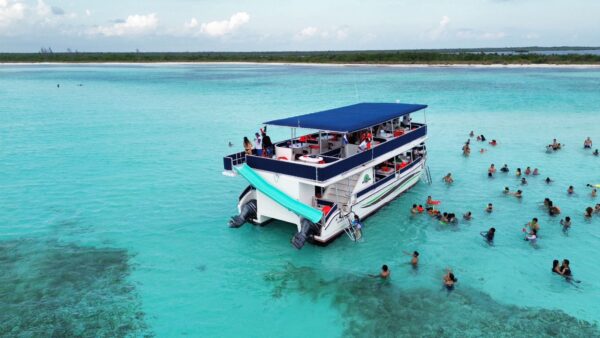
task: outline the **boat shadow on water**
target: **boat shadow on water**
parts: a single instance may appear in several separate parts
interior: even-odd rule
[[[344,320],[343,335],[357,337],[392,337],[407,336],[430,337],[519,337],[527,336],[546,337],[599,337],[600,333],[598,325],[580,320],[559,310],[526,308],[500,303],[492,299],[489,295],[462,285],[450,294],[444,291],[422,288],[402,290],[389,281],[374,279],[366,275],[347,274],[329,278],[322,276],[317,269],[309,267],[297,267],[289,262],[283,269],[266,273],[264,277],[265,281],[272,286],[272,297],[281,298],[289,294],[299,294],[313,301],[330,299],[332,307],[338,311]]]

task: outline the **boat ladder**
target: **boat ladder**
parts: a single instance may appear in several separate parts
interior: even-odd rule
[[[432,184],[432,181],[429,167],[427,166],[424,167],[425,171],[425,175],[423,177],[424,181],[430,185]]]
[[[347,236],[354,242],[356,242],[360,240],[362,236],[359,232],[359,235],[357,239],[355,228],[349,216],[354,213],[352,212],[351,212],[341,217],[343,217],[347,222],[349,224],[343,229]]]

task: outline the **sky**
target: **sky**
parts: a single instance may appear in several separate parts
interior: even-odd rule
[[[421,49],[537,46],[600,46],[600,1],[596,0],[312,0],[212,0],[122,0],[116,1],[82,0],[0,0],[0,52],[38,52],[42,46],[56,52],[73,51],[101,52],[106,51],[279,51],[334,50]]]

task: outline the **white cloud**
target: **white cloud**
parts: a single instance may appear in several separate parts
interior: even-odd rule
[[[196,18],[192,18],[190,21],[185,23],[185,27],[189,29],[191,29],[196,28],[199,24]]]
[[[339,27],[334,27],[330,29],[321,29],[311,26],[309,26],[304,28],[295,34],[294,38],[298,40],[304,40],[309,39],[314,37],[318,37],[324,39],[332,39],[343,40],[348,37],[348,27],[337,28]]]
[[[296,37],[300,39],[304,39],[309,38],[315,36],[318,32],[319,30],[315,27],[310,26],[304,28],[299,32],[296,35]]]
[[[8,0],[0,0],[0,27],[5,27],[16,21],[20,20],[24,18],[25,10],[25,5],[19,2]]]
[[[110,26],[99,26],[89,32],[92,34],[100,34],[106,36],[114,36],[137,35],[144,34],[155,30],[158,24],[158,19],[155,13],[152,13],[147,15],[141,15],[137,14],[128,16],[125,20],[117,22]]]
[[[541,36],[539,34],[535,33],[529,33],[524,36],[527,39],[537,39]]]
[[[87,16],[91,16],[92,13],[91,10],[87,9],[85,11],[85,15]]]
[[[506,37],[506,32],[484,32],[476,30],[470,29],[462,29],[456,32],[456,37],[460,39],[469,40],[498,40],[502,39]]]
[[[431,40],[436,40],[440,37],[446,33],[447,27],[450,22],[450,18],[447,16],[443,16],[437,27],[429,32],[429,36]]]
[[[200,30],[201,33],[209,36],[216,37],[223,36],[234,31],[244,24],[248,23],[250,19],[250,15],[245,12],[239,12],[234,14],[227,20],[218,21],[214,21],[206,23],[202,23]],[[192,19],[193,21],[196,19]]]

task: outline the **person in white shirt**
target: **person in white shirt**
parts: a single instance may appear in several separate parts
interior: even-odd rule
[[[262,138],[261,138],[259,133],[255,133],[254,144],[255,144],[255,148],[257,155],[258,156],[262,156]]]

